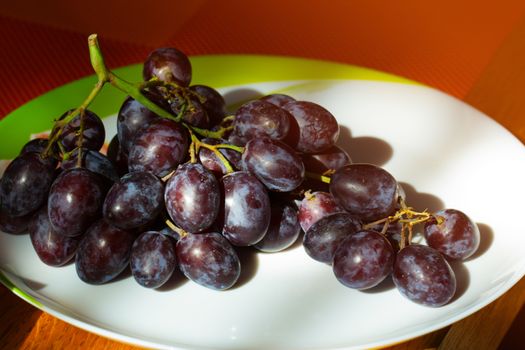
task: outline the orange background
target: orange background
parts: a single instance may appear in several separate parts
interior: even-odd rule
[[[248,53],[271,54],[317,58],[365,66],[396,74],[428,84],[462,99],[467,98],[473,85],[480,79],[509,41],[522,40],[512,35],[525,26],[525,2],[516,0],[482,1],[465,0],[417,1],[404,0],[392,1],[315,1],[311,0],[223,1],[200,0],[194,1],[179,1],[157,0],[154,5],[123,0],[82,2],[22,0],[3,2],[0,6],[0,36],[2,40],[2,53],[0,59],[0,95],[3,101],[0,107],[0,117],[26,101],[57,86],[92,73],[87,56],[86,35],[93,32],[99,33],[110,66],[115,67],[143,61],[149,51],[158,46],[174,45],[190,55],[217,53]]]

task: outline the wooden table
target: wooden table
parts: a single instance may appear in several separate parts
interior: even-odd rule
[[[491,116],[507,128],[523,142],[525,142],[525,40],[525,21],[519,20],[491,58],[474,80],[457,78],[457,81],[442,79],[436,72],[429,75],[414,73],[418,68],[400,66],[392,68],[392,72],[407,76],[445,90]],[[497,349],[509,349],[516,348],[525,342],[525,277],[518,284],[497,300],[471,316],[448,327],[406,342],[389,347],[388,349],[424,349],[428,348],[451,349]],[[7,288],[0,286],[0,349],[135,349],[135,347],[113,341],[84,331],[55,318],[33,307],[13,294]],[[89,72],[89,67],[82,66],[76,73],[64,76],[67,81]],[[369,55],[369,66],[387,70],[388,65],[384,66]],[[35,84],[34,95],[52,88],[52,85]],[[524,10],[517,0],[508,3],[516,6],[516,11]],[[131,62],[109,58],[110,63],[126,64]],[[395,6],[402,6],[398,2],[386,11],[396,11]],[[14,21],[9,25],[0,26],[4,30],[12,28]],[[445,1],[440,5],[447,6],[455,1]],[[21,71],[20,75],[22,81],[28,73]],[[57,86],[64,82],[57,78],[54,82]],[[477,2],[471,1],[466,3],[477,7]],[[25,101],[17,99],[15,105]],[[131,56],[130,60],[135,61],[137,57]],[[407,33],[412,29],[408,28],[404,31]],[[309,55],[302,52],[296,52],[300,54]],[[408,1],[401,1],[406,5]],[[341,57],[334,57],[344,61]],[[288,54],[296,54],[292,51]]]

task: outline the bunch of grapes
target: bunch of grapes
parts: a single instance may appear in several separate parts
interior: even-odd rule
[[[66,113],[56,120],[48,138],[29,141],[7,168],[0,182],[0,229],[9,233],[29,232],[32,244],[41,261],[52,266],[62,266],[73,258],[79,279],[90,284],[102,284],[114,279],[129,267],[135,280],[146,288],[159,288],[179,269],[189,279],[208,288],[224,291],[235,284],[242,272],[237,247],[248,247],[264,252],[278,252],[291,246],[304,232],[303,243],[306,253],[314,259],[332,266],[336,278],[345,286],[361,290],[374,287],[391,275],[400,292],[414,302],[438,307],[450,301],[455,291],[456,279],[447,259],[467,259],[479,246],[479,229],[463,212],[450,209],[434,213],[418,212],[406,205],[403,190],[391,174],[376,165],[353,163],[347,153],[336,145],[339,133],[338,121],[328,110],[315,103],[297,100],[285,94],[272,94],[244,103],[232,116],[226,113],[225,101],[218,91],[206,85],[191,85],[192,67],[186,55],[174,48],[156,49],[144,62],[143,83],[133,85],[122,80],[105,68],[96,43],[90,36],[91,60],[100,80],[85,104]],[[106,136],[101,119],[86,107],[104,83],[109,82],[129,94],[121,106],[117,117],[117,134],[110,143],[107,156],[100,152]],[[413,244],[413,227],[423,223],[427,245]]]

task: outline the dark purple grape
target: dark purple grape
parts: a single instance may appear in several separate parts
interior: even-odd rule
[[[283,192],[288,192],[294,190],[303,182],[305,175],[305,171],[304,166],[299,156],[288,146],[282,142],[265,137],[252,139],[246,146],[242,158],[244,170],[248,171],[256,176],[269,190]]]
[[[400,293],[412,301],[426,306],[437,307],[441,306],[449,302],[455,294],[456,286],[456,279],[453,271],[448,263],[440,253],[432,248],[427,246],[411,244],[399,251],[396,258],[393,271],[393,280]]]
[[[166,82],[173,82],[183,86],[189,86],[192,76],[192,69],[191,64],[187,56],[180,51],[174,48],[166,47],[168,48],[159,48],[150,53],[144,64],[143,71],[143,77],[145,81],[147,81],[154,77]]]
[[[101,148],[105,140],[105,129],[102,121],[96,114],[89,110],[85,110],[84,117],[84,127],[82,145],[83,147],[97,151]],[[80,128],[80,115],[76,115],[64,128],[60,137],[60,141],[63,146],[65,151],[70,151],[77,147]],[[69,110],[59,118],[61,120],[65,118],[69,112]]]
[[[87,283],[96,285],[105,283],[117,277],[128,265],[132,245],[135,239],[135,235],[111,225],[102,219],[97,221],[87,230],[78,247],[75,261],[77,274],[81,280]]]
[[[187,163],[180,166],[167,182],[164,197],[166,208],[168,213],[176,225],[189,232],[194,233],[202,231],[206,229],[212,225],[216,219],[220,208],[220,202],[221,198],[219,184],[214,175],[207,170],[199,163]]]
[[[388,240],[381,234],[375,231],[369,230],[363,230],[350,235],[340,242],[335,252],[333,262],[333,270],[336,277],[341,283],[350,288],[358,289],[362,290],[374,287],[384,280],[392,272],[395,255],[394,251]]]
[[[120,147],[117,135],[115,135],[109,144],[107,152],[107,157],[111,162],[119,177],[122,176],[128,172],[128,155]]]
[[[432,214],[432,218],[425,223],[424,232],[427,244],[441,253],[450,259],[457,260],[462,260],[466,259],[474,254],[478,248],[480,243],[480,234],[478,226],[465,214],[459,210],[451,209],[444,209]]]
[[[16,217],[8,215],[5,210],[0,209],[0,231],[11,234],[18,234],[27,233],[28,225],[34,213],[32,212],[23,216],[18,216]]]
[[[29,152],[18,156],[9,164],[4,173],[0,183],[0,193],[1,209],[7,215],[15,217],[27,215],[35,211],[45,203],[49,189],[54,179],[55,175],[54,169],[50,167],[48,162],[42,158],[39,154],[33,152]]]
[[[140,285],[149,288],[158,288],[168,281],[177,266],[175,246],[171,239],[157,232],[149,231],[141,234],[133,243],[130,258],[130,266],[133,277]]]
[[[268,137],[275,140],[283,140],[289,133],[291,116],[287,111],[271,103],[260,100],[254,100],[244,104],[236,111],[234,122],[234,132],[239,138],[241,142],[246,143],[254,138],[263,137]]]
[[[32,245],[40,260],[46,264],[52,266],[61,266],[71,260],[75,254],[80,241],[79,237],[69,237],[59,234],[51,227],[48,216],[47,206],[44,206],[33,216],[29,223],[28,229]]]
[[[331,147],[335,145],[339,135],[339,126],[336,119],[329,111],[317,104],[305,101],[293,101],[284,105],[282,108],[288,111],[294,117],[295,123],[292,123],[292,127],[290,131],[290,135],[286,141],[299,152],[308,153],[319,153],[327,150]]]
[[[361,220],[366,222],[378,220],[386,217],[392,214],[395,210],[398,198],[398,189],[397,182],[392,175],[385,170],[377,166],[370,164],[363,164],[357,163],[345,166],[336,171],[331,177],[330,187],[330,191],[339,206],[347,211]]]
[[[149,171],[160,177],[167,175],[170,171],[174,170],[184,159],[188,150],[189,144],[187,131],[178,123],[168,119],[160,118],[152,122],[141,132],[137,134],[131,147],[128,160],[129,171]]]
[[[41,155],[44,153],[47,148],[49,139],[45,138],[35,138],[35,139],[28,141],[22,148],[20,152],[20,156],[25,153],[33,152],[37,153]],[[55,169],[59,161],[52,155],[47,156],[49,157],[44,158],[48,163],[51,168]],[[53,147],[53,154],[57,154],[58,147]]]
[[[254,245],[255,248],[264,252],[276,252],[281,251],[291,246],[298,239],[301,229],[299,223],[297,211],[291,204],[282,203],[272,198],[271,203],[271,220],[268,230],[263,239]]]
[[[27,152],[43,153],[46,149],[48,145],[48,139],[44,138],[36,138],[27,142],[22,148],[20,152],[20,154],[29,153]]]
[[[361,224],[353,217],[347,213],[336,213],[324,217],[313,224],[305,234],[303,238],[303,245],[307,254],[315,260],[329,264],[332,264],[335,251],[340,242],[346,237],[353,234],[361,229]]]
[[[118,113],[117,124],[117,136],[123,152],[127,154],[129,151],[136,134],[152,121],[159,117],[157,114],[151,111],[139,102],[129,96],[123,103]],[[166,103],[159,94],[147,91],[143,91],[144,95],[151,101],[160,107],[165,109],[169,108]]]
[[[194,85],[189,88],[194,92],[199,95],[202,104],[207,113],[211,125],[217,125],[222,121],[226,114],[226,104],[224,99],[222,95],[216,90],[208,86],[204,85]]]
[[[195,282],[205,287],[217,290],[224,290],[233,286],[240,276],[240,261],[235,251],[228,241],[218,233],[206,233],[204,234],[190,234],[180,239],[176,245],[176,253],[180,268],[186,277]]]
[[[322,174],[329,170],[337,170],[342,167],[348,165],[352,163],[351,159],[347,152],[338,146],[334,146],[322,153],[314,154],[303,154],[301,157],[305,166],[306,170],[318,174]]]
[[[163,201],[164,185],[156,176],[149,172],[133,172],[125,175],[111,187],[105,198],[103,206],[103,214],[107,221],[120,228],[126,230],[137,228],[153,222],[163,209]]]
[[[283,107],[285,105],[290,102],[296,101],[293,97],[283,94],[272,94],[261,97],[260,100],[271,103],[279,107]]]
[[[188,96],[184,96],[176,94],[174,95],[172,94],[168,99],[172,113],[177,116],[182,112],[182,120],[190,125],[195,126],[201,128],[210,128],[210,120],[208,116],[207,112],[203,105],[200,101],[198,97],[193,95]]]
[[[305,194],[305,198],[301,202],[299,206],[298,218],[302,229],[305,233],[315,222],[328,215],[339,212],[344,212],[336,203],[333,197],[330,193],[319,191]]]
[[[80,165],[85,168],[104,177],[112,183],[119,180],[118,174],[113,164],[106,156],[99,152],[87,149],[82,149],[82,161]],[[62,162],[61,168],[65,170],[73,168],[78,166],[78,148],[71,153],[70,158]]]
[[[219,176],[225,175],[227,173],[227,169],[219,158],[215,154],[212,150],[204,147],[199,148],[199,160],[204,167],[215,174]],[[242,153],[239,152],[232,149],[225,148],[221,148],[219,150],[230,163],[234,169],[240,170],[241,166],[241,161]],[[225,144],[230,144],[230,142],[222,139],[205,138],[200,141],[210,145]]]
[[[77,236],[82,234],[100,215],[105,193],[99,176],[84,168],[74,168],[62,172],[53,183],[49,192],[48,205],[48,213],[50,222],[54,230],[58,233],[67,236]]]
[[[233,244],[237,246],[247,246],[252,245],[260,241],[267,232],[270,222],[271,213],[269,196],[263,185],[252,175],[246,172],[234,172],[223,177],[222,181],[224,193],[224,200],[223,235]]]

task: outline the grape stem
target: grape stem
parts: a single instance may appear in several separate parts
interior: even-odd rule
[[[331,180],[331,177],[329,176],[319,174],[307,171],[305,173],[306,177],[320,181],[325,183],[330,184]]]
[[[226,148],[233,149],[241,153],[245,150],[241,147],[227,144],[220,144],[214,145],[208,144],[199,140],[190,129],[190,134],[192,142],[190,146],[190,162],[193,163],[197,162],[196,157],[201,147],[206,148],[212,151],[225,167],[226,173],[230,173],[235,172],[229,160],[220,152],[220,148]]]
[[[384,224],[381,234],[385,234],[389,225],[395,222],[399,222],[402,224],[401,233],[400,249],[404,248],[407,243],[411,244],[413,233],[413,227],[418,224],[423,223],[430,219],[433,216],[425,210],[421,212],[418,212],[407,206],[403,199],[399,199],[401,207],[395,214],[379,220],[363,225],[362,228],[366,230],[371,229],[380,224]]]
[[[173,231],[175,232],[182,238],[188,235],[189,233],[181,228],[177,226],[172,222],[168,219],[166,219],[165,222],[168,227]]]

